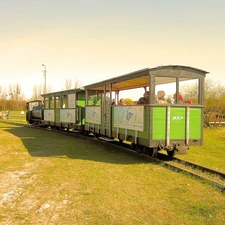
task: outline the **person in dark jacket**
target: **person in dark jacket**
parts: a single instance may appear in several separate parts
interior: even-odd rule
[[[146,91],[143,96],[144,97],[142,97],[138,100],[137,104],[149,104],[149,91]]]

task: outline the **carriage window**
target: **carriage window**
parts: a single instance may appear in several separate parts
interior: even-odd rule
[[[44,99],[44,107],[45,109],[49,109],[49,99],[50,98],[46,97]]]
[[[172,77],[156,77],[155,80],[155,85],[156,83],[155,90],[155,102],[158,103],[168,103],[173,104],[174,102],[174,95],[176,92],[176,78]]]
[[[199,80],[197,79],[191,79],[193,80],[180,81],[179,87],[180,85],[179,91],[179,95],[182,95],[183,100],[182,98],[183,103],[195,104],[199,104],[199,98],[201,93],[199,93]]]
[[[60,106],[60,96],[56,96],[56,108],[58,108],[59,110]]]
[[[110,105],[116,105],[118,101],[118,96],[115,91],[112,91],[111,100],[110,97],[110,93],[109,93],[107,101],[109,104]]]
[[[112,105],[111,104],[110,96],[110,92],[107,91],[105,94],[103,92],[102,96],[103,102],[105,98],[105,104],[103,105],[108,106]]]
[[[142,86],[142,88],[138,88],[126,90],[123,90],[119,92],[117,102],[119,105],[119,101],[122,97],[124,99],[126,104],[129,105],[136,105],[138,100],[139,100],[139,98],[143,97],[144,92],[145,94],[145,90]],[[146,91],[149,91],[149,87],[146,87]]]
[[[63,95],[62,98],[62,108],[68,108],[68,99],[67,95]]]
[[[89,91],[88,96],[88,105],[96,105],[100,106],[101,104],[102,95],[102,91]]]
[[[156,80],[155,93],[155,97],[156,103],[161,103],[180,104],[184,103],[191,104],[198,104],[199,98],[199,94],[198,92],[199,88],[198,79],[192,79],[183,77],[176,80],[176,78],[170,77],[156,77],[155,82]]]
[[[39,107],[37,106],[41,106],[41,102],[40,101],[36,101],[34,102],[30,102],[28,106],[30,112],[31,111],[33,110],[33,108]]]
[[[54,96],[53,96],[51,97],[50,98],[50,109],[54,109]]]

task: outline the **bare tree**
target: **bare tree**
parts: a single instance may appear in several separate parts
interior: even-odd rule
[[[65,84],[64,88],[61,89],[63,90],[67,90],[72,89],[72,79],[68,78],[65,80]]]
[[[13,86],[11,83],[8,87],[8,91],[7,95],[6,95],[9,100],[14,100],[13,91]]]
[[[19,108],[20,103],[19,105],[19,99],[21,95],[21,85],[18,83],[16,83],[14,87],[13,94],[15,96],[14,101],[15,99],[15,109],[18,110]]]
[[[43,91],[43,84],[36,84],[38,85],[34,85],[32,89],[32,95],[30,99],[31,100],[41,100],[44,98],[42,97]],[[48,85],[46,90],[46,94],[49,93],[53,92],[53,90],[52,85]]]
[[[82,85],[81,81],[77,79],[75,79],[74,86],[75,89],[77,89],[81,87]]]
[[[50,83],[47,87],[47,93],[52,93],[53,92],[53,88],[51,84]]]
[[[6,88],[2,89],[4,88],[1,86],[0,87],[0,108],[1,110],[5,110],[6,102],[7,95]]]
[[[18,83],[17,83],[14,85],[13,94],[15,97],[15,99],[17,102],[21,93],[21,85]]]
[[[72,88],[76,89],[80,88],[82,85],[80,80],[76,79],[75,78],[74,84],[73,86],[73,82],[71,78],[67,78],[65,81],[65,86],[61,89],[64,90],[74,89]]]
[[[42,85],[40,84],[38,85],[34,85],[32,89],[32,93],[31,100],[41,100],[42,98],[41,93],[42,95]]]
[[[7,96],[8,100],[10,100],[12,107],[13,110],[18,110],[19,104],[18,105],[19,96],[21,92],[21,85],[18,83],[17,83],[14,85],[10,84],[8,87],[8,92]]]

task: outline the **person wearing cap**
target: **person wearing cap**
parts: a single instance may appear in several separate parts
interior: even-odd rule
[[[157,94],[157,99],[156,103],[158,103],[163,104],[168,103],[165,99],[165,93],[162,89],[161,91],[158,91]]]
[[[143,96],[144,97],[142,97],[138,100],[137,104],[149,104],[149,91],[146,91]]]

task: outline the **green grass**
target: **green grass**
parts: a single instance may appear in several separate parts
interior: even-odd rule
[[[188,155],[182,156],[176,155],[180,158],[184,158],[183,157],[187,160],[198,163],[207,167],[209,167],[220,171],[225,172],[225,165],[224,161],[225,157],[225,127],[220,127],[216,129],[205,129],[204,132],[204,145],[199,147],[200,146],[191,146],[189,151],[188,149],[187,154]]]
[[[26,112],[25,110],[23,115],[22,116],[21,111],[10,111],[9,117],[7,119],[6,114],[6,112],[4,111],[2,111],[3,115],[3,121],[8,123],[21,124],[27,124],[26,117]]]
[[[166,168],[125,152],[120,151],[114,147],[83,138],[65,136],[47,131],[18,126],[4,123],[0,123],[0,156],[1,160],[0,167],[0,179],[1,183],[0,196],[0,205],[1,211],[0,224],[77,224],[85,224],[108,225],[121,224],[126,225],[159,224],[225,224],[225,195],[215,188],[206,183],[183,174],[174,172]],[[210,155],[216,154],[218,147],[223,148],[222,133],[208,130],[204,133],[211,138],[210,145],[217,148],[207,146],[191,149],[188,154],[181,157],[192,159],[197,156],[196,161],[203,161],[210,164]],[[218,164],[222,164],[223,159],[218,155]],[[206,156],[201,156],[203,151]]]

